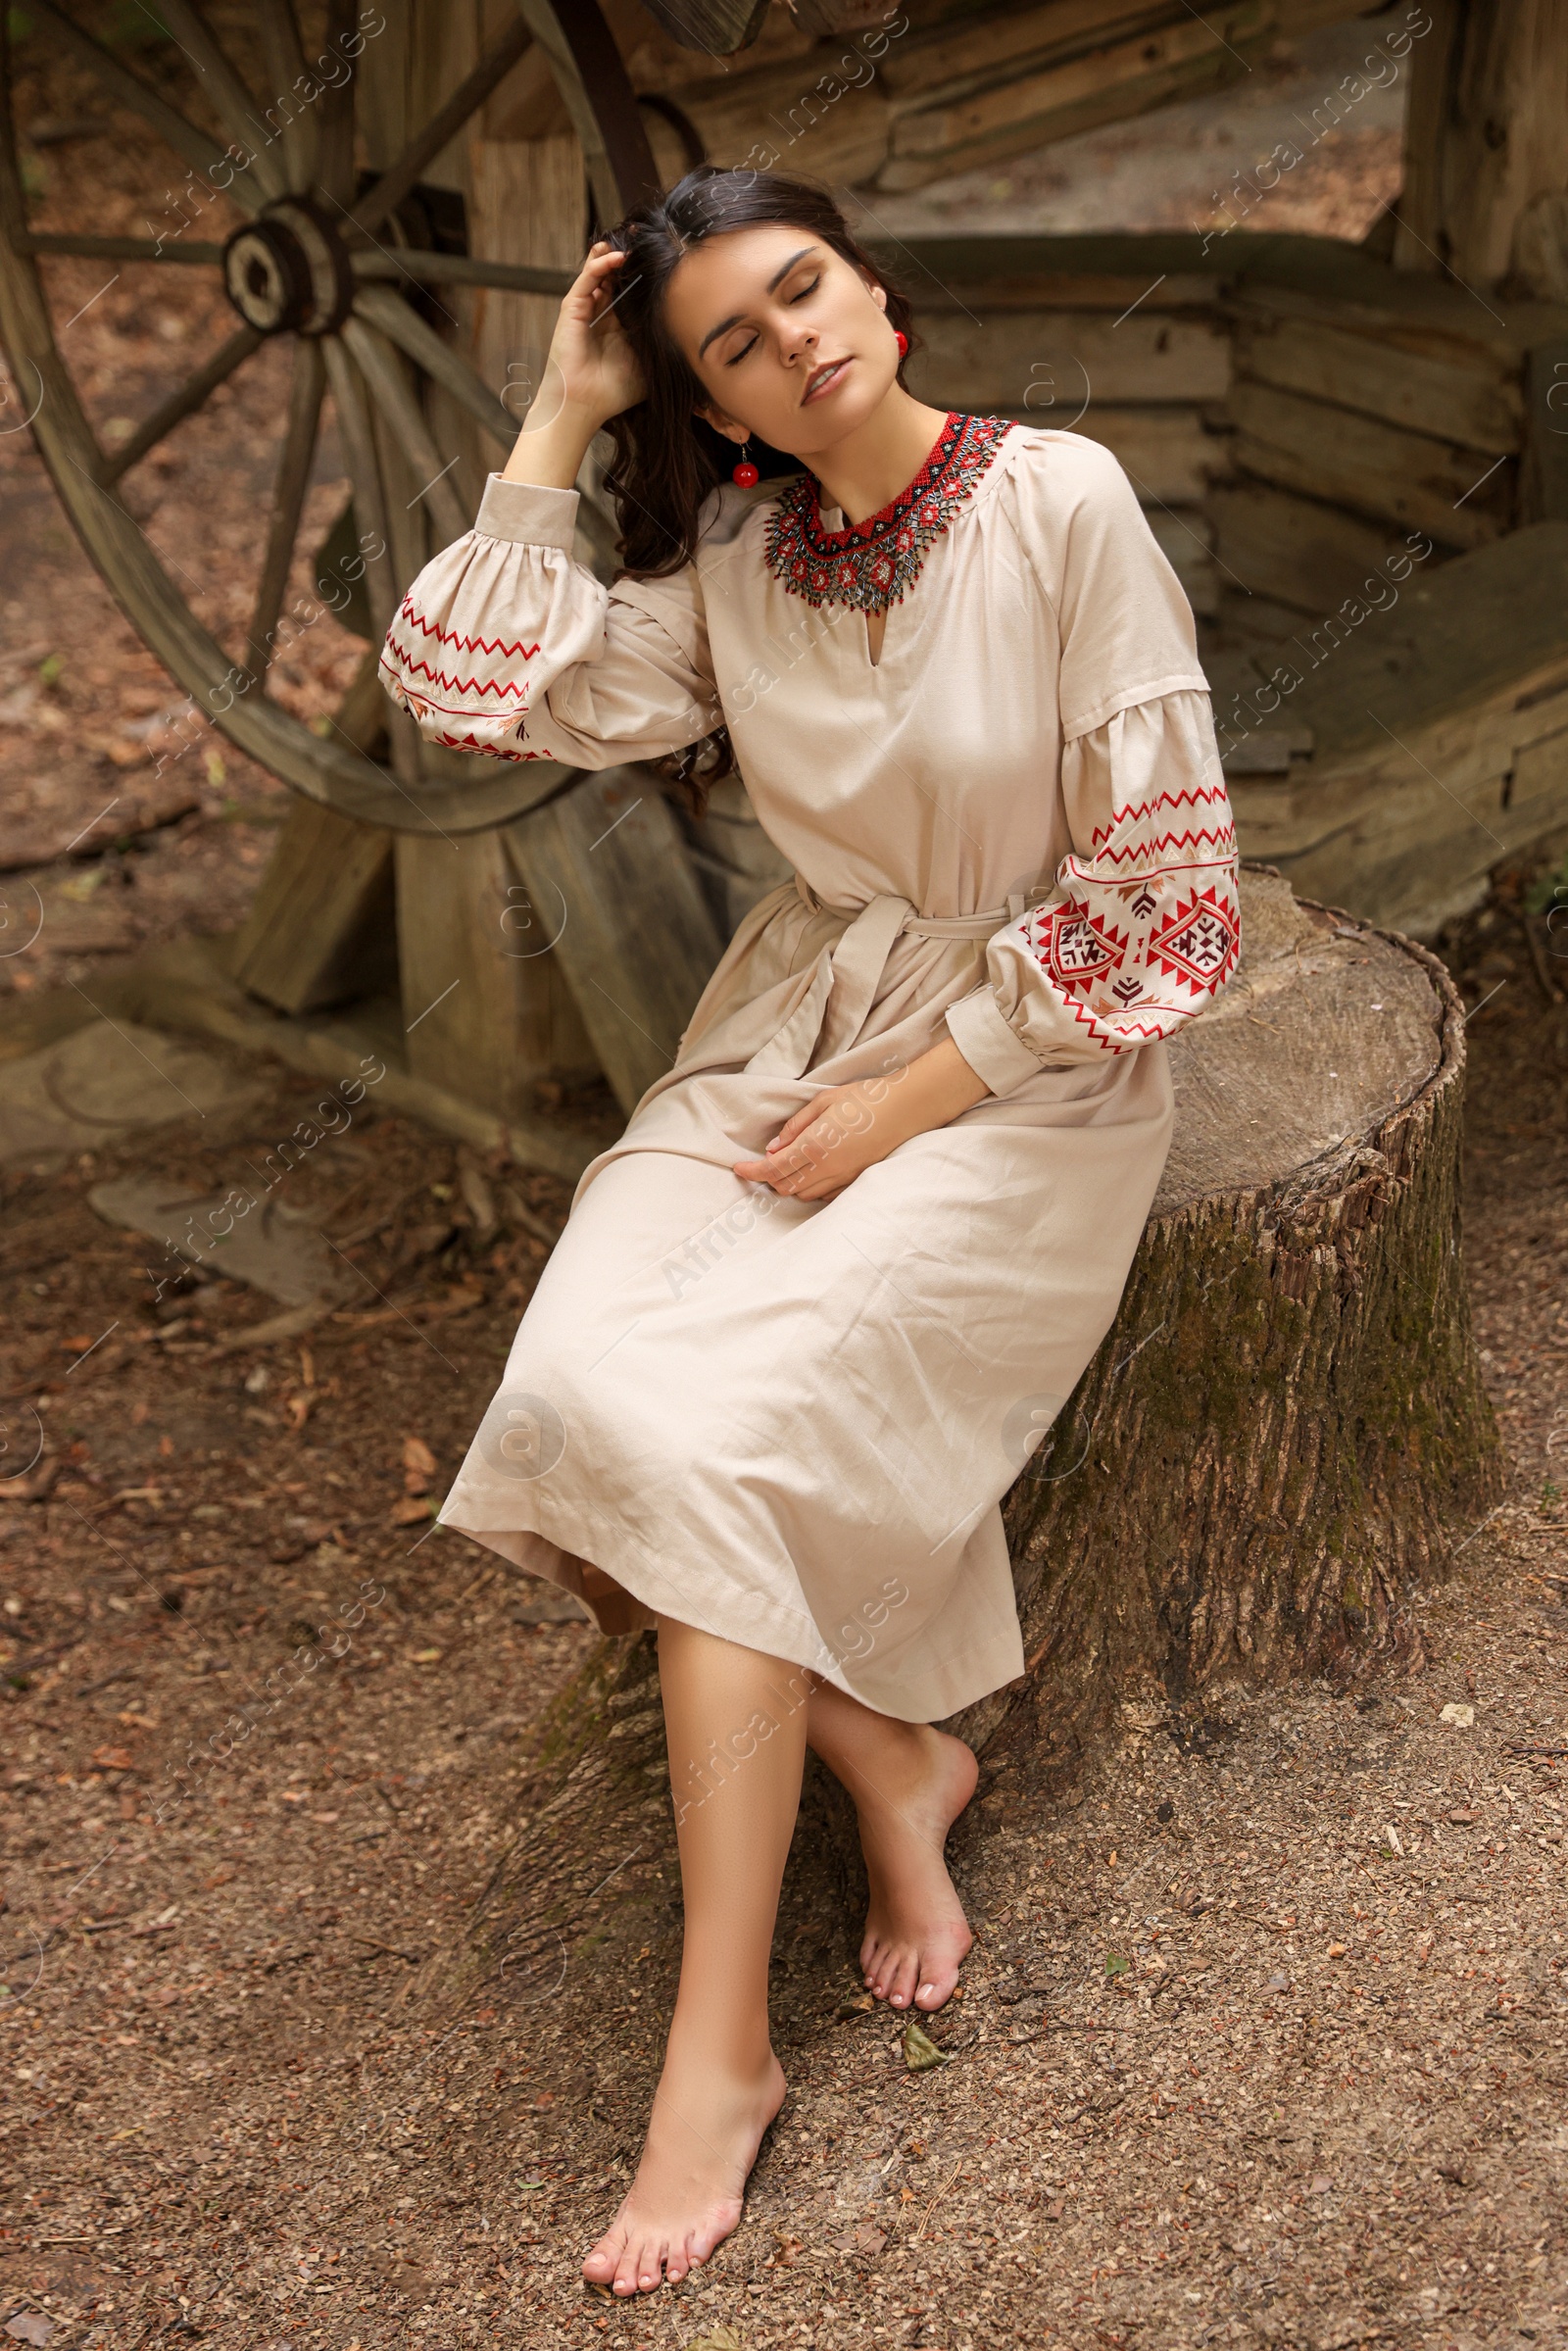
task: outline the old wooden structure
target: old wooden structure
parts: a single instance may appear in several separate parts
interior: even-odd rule
[[[695,832],[637,769],[584,778],[547,763],[499,769],[423,744],[374,684],[374,648],[396,597],[429,552],[464,529],[538,381],[555,308],[590,228],[700,158],[800,169],[860,192],[873,246],[876,198],[1226,82],[1284,35],[1361,14],[1346,0],[1236,0],[1200,20],[1177,0],[409,0],[359,14],[339,0],[302,25],[288,0],[225,21],[179,0],[165,13],[189,70],[178,105],[53,0],[35,18],[228,205],[225,242],[46,235],[30,229],[8,121],[0,164],[0,326],[19,385],[42,387],[32,426],[74,523],[124,608],[209,718],[299,796],[243,932],[152,971],[166,1016],[247,1025],[309,1066],[347,1022],[388,1043],[427,1114],[563,1168],[583,1160],[595,1135],[568,1113],[539,1120],[537,1083],[603,1072],[624,1108],[664,1065],[723,935],[781,869],[733,784]],[[1422,935],[1476,896],[1498,857],[1568,826],[1568,264],[1555,139],[1568,49],[1562,0],[1436,1],[1430,10],[1368,13],[1367,37],[1410,78],[1406,192],[1364,246],[1249,230],[1247,173],[1209,227],[1180,236],[935,237],[887,248],[918,310],[913,382],[927,399],[1088,431],[1121,457],[1198,612],[1244,844],[1311,891]],[[246,641],[222,646],[202,628],[115,491],[268,338],[291,340],[294,375]],[[100,445],[56,342],[46,286],[52,254],[92,252],[125,265],[220,269],[236,318],[229,340],[127,438]],[[347,471],[353,496],[318,568],[367,553],[351,618],[368,640],[360,678],[320,732],[299,723],[266,689],[307,489],[323,465]],[[590,457],[578,553],[608,576],[614,543]],[[318,46],[353,61],[347,76],[312,79]]]

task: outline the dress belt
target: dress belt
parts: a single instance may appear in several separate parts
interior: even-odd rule
[[[847,927],[834,945],[823,949],[803,978],[805,985],[799,1001],[771,1039],[747,1063],[748,1072],[802,1077],[814,1057],[832,1059],[855,1041],[869,1014],[887,959],[897,939],[906,933],[930,939],[984,941],[1052,894],[1047,888],[1009,898],[1004,907],[953,917],[922,917],[907,899],[894,895],[877,895],[862,908],[841,908],[823,901],[797,875],[795,886],[803,904],[812,911],[842,917]]]

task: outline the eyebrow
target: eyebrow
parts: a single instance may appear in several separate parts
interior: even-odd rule
[[[798,263],[815,253],[817,248],[808,246],[801,249],[789,258],[768,282],[765,291],[772,293]],[[702,358],[710,342],[744,321],[745,314],[735,314],[711,328],[699,346],[698,357]]]

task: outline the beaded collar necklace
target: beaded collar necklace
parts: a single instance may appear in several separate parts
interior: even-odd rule
[[[998,444],[1012,425],[1009,419],[950,412],[937,441],[914,479],[890,504],[861,522],[832,532],[821,527],[820,482],[809,470],[781,493],[767,527],[763,550],[766,565],[787,591],[814,606],[834,602],[882,612],[913,587],[931,544],[945,531],[989,465]]]

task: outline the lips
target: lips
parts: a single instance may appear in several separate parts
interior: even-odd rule
[[[838,379],[850,361],[846,358],[837,362],[823,364],[815,369],[808,380],[802,402],[803,406]]]

